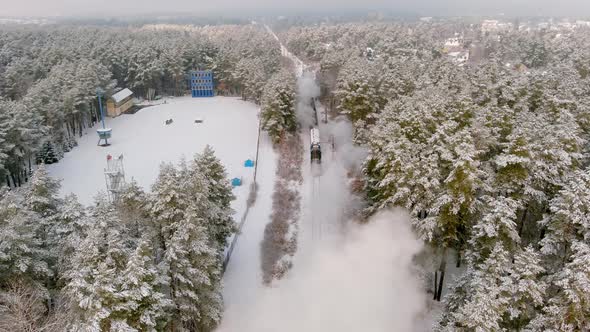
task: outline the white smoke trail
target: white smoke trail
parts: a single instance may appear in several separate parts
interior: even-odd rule
[[[424,310],[426,302],[425,294],[414,274],[412,259],[421,249],[422,245],[412,232],[407,215],[401,211],[389,212],[377,214],[365,225],[354,224],[343,238],[335,238],[325,241],[306,266],[300,268],[274,288],[266,289],[262,296],[241,317],[223,326],[221,331],[264,332],[343,332],[420,331],[420,317]]]
[[[334,138],[335,147],[337,150],[337,155],[338,161],[346,170],[359,169],[368,155],[368,148],[354,144],[352,140],[354,130],[351,123],[344,116],[340,116],[327,124],[324,130],[328,136],[333,136]]]
[[[319,96],[320,94],[320,89],[315,80],[315,76],[313,72],[304,72],[302,76],[298,78],[297,85],[297,104],[296,111],[298,120],[304,130],[309,128],[309,127],[314,125],[314,115],[313,110],[310,104],[310,100]]]

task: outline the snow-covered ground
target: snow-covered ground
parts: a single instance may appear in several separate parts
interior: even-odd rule
[[[198,152],[202,151],[207,144],[213,147],[217,156],[225,166],[230,177],[243,177],[243,186],[234,188],[234,193],[237,197],[232,206],[236,211],[235,220],[239,221],[244,210],[248,189],[253,177],[253,168],[244,168],[244,160],[255,158],[258,129],[257,105],[234,98],[224,97],[202,98],[181,97],[167,99],[167,103],[145,108],[134,114],[124,114],[116,118],[107,119],[106,123],[113,131],[113,136],[108,147],[97,146],[98,139],[95,128],[90,129],[79,141],[79,145],[70,152],[58,163],[47,166],[51,175],[62,179],[62,193],[75,193],[83,204],[91,204],[98,190],[105,191],[105,178],[103,172],[106,165],[106,154],[117,156],[123,153],[126,181],[134,179],[148,191],[158,175],[160,162],[178,162],[183,156],[188,159]],[[165,125],[166,119],[173,119],[173,124]],[[203,119],[203,123],[194,123],[197,118]]]
[[[258,189],[256,202],[251,208],[245,221],[242,232],[239,236],[231,258],[224,275],[224,286],[223,295],[225,306],[225,310],[221,326],[217,331],[244,331],[241,325],[248,318],[243,314],[250,310],[260,297],[272,290],[263,286],[260,256],[260,244],[263,238],[265,227],[269,221],[272,208],[272,196],[274,187],[276,166],[278,157],[273,149],[271,140],[265,132],[261,136],[259,153],[257,177]]]

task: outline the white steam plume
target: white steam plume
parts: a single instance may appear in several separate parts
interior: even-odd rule
[[[338,161],[348,170],[360,168],[362,164],[368,155],[368,148],[353,144],[352,138],[354,130],[350,121],[346,120],[344,116],[340,116],[333,121],[329,122],[326,127],[327,135],[333,136],[337,153]]]
[[[310,105],[310,99],[320,96],[320,89],[315,80],[315,76],[313,72],[305,71],[302,76],[298,78],[297,85],[297,99],[298,103],[296,109],[298,119],[303,128],[306,129],[314,125],[314,117],[313,110]]]
[[[397,212],[383,212],[375,216],[365,225],[353,224],[343,237],[325,241],[306,265],[301,267],[285,280],[279,282],[275,288],[266,289],[260,298],[238,317],[222,325],[220,331],[262,332],[351,332],[420,331],[420,319],[426,304],[425,294],[413,270],[412,258],[421,250],[422,245],[412,232],[406,213]]]

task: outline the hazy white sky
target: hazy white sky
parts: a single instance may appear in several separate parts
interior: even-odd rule
[[[474,15],[497,14],[501,13],[523,15],[563,15],[590,16],[590,0],[0,0],[0,16],[55,16],[88,15],[94,16],[105,15],[122,15],[165,13],[205,14],[210,12],[235,14],[247,9],[253,11],[284,10],[286,15],[291,10],[361,9],[365,10],[380,9],[389,9],[403,11],[411,11],[426,15]]]

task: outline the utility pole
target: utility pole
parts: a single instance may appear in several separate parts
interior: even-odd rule
[[[106,128],[105,121],[104,111],[103,110],[101,98],[103,96],[103,92],[102,89],[98,88],[96,90],[99,106],[101,116],[102,128],[97,130],[97,133],[99,137],[98,145],[103,146],[108,146],[109,144],[107,139],[111,137],[112,129],[110,128]],[[104,144],[101,144],[101,140],[104,140]]]

